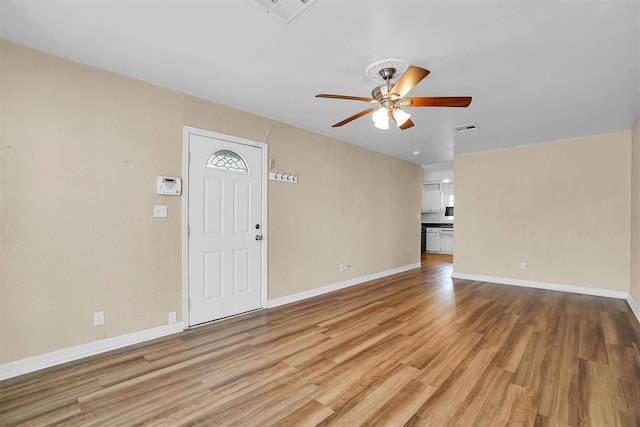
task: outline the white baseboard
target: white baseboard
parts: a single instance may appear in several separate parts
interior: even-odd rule
[[[508,285],[533,288],[581,294],[606,297],[620,299],[628,299],[629,293],[625,291],[608,290],[596,288],[541,282],[509,278],[473,274],[453,272],[452,277],[453,278],[494,283]]]
[[[46,368],[61,364],[132,345],[184,331],[183,322],[178,323],[171,324],[113,337],[40,355],[0,365],[0,380],[7,379]]]
[[[183,331],[184,327],[183,321],[179,323],[152,328],[60,350],[0,365],[0,380],[3,380],[98,354],[151,340]],[[508,285],[608,297],[626,300],[635,316],[640,323],[640,307],[631,294],[623,291],[617,291],[586,287],[574,286],[481,275],[453,272],[452,278],[487,282]],[[303,300],[366,282],[406,271],[420,267],[420,263],[416,263],[352,279],[318,288],[274,299],[268,301],[268,308],[275,307]]]
[[[420,267],[420,263],[415,263],[407,265],[355,278],[333,284],[286,296],[268,300],[267,307],[271,308],[299,301],[342,289],[366,282],[406,271]]]
[[[638,321],[640,324],[640,306],[636,300],[635,302],[635,300],[631,294],[629,294],[627,298],[627,302]]]

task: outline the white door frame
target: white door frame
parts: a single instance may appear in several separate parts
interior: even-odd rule
[[[189,216],[188,206],[189,198],[189,143],[190,135],[197,135],[216,139],[228,142],[261,148],[262,158],[262,187],[261,191],[262,201],[262,215],[261,219],[263,240],[261,247],[261,285],[260,289],[261,299],[261,308],[267,308],[267,293],[268,287],[267,280],[268,276],[267,251],[268,240],[267,207],[268,165],[268,144],[224,134],[188,126],[183,126],[183,150],[182,173],[183,178],[182,211],[182,289],[183,311],[183,320],[186,330],[194,325],[189,325],[188,306],[188,274],[189,270],[188,235],[187,231]]]

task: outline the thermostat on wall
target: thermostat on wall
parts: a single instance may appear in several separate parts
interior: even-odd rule
[[[157,181],[157,194],[164,195],[181,195],[181,179],[176,177],[158,176]]]

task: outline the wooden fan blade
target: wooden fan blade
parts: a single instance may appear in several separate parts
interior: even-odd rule
[[[407,98],[402,101],[402,106],[415,107],[465,107],[469,106],[472,100],[472,97],[414,97],[412,98]]]
[[[370,102],[375,101],[371,98],[360,97],[352,96],[341,95],[329,94],[319,94],[314,97],[323,98],[339,99],[352,100]]]
[[[393,87],[389,93],[397,94],[401,99],[403,97],[412,89],[423,79],[430,73],[430,71],[419,67],[410,66],[403,74]]]
[[[363,116],[368,114],[369,113],[374,111],[378,109],[376,108],[372,108],[370,109],[364,110],[344,120],[333,125],[331,126],[334,127],[339,127],[350,122]]]
[[[414,126],[414,123],[410,120],[412,119],[408,119],[404,124],[399,127],[401,130],[405,130]]]

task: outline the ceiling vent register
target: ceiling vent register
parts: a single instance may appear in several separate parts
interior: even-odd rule
[[[464,132],[472,131],[477,129],[477,126],[473,123],[464,125],[458,126],[457,125],[454,129],[459,132],[461,133]]]
[[[285,23],[288,23],[312,5],[317,0],[250,0],[254,3],[265,9],[271,15],[276,17]]]

